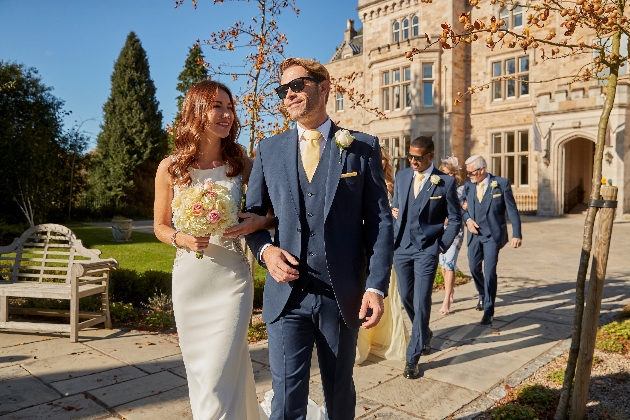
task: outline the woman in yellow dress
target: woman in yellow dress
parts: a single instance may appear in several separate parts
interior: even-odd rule
[[[404,361],[409,339],[409,335],[403,320],[402,304],[398,289],[395,271],[392,268],[388,292],[388,296],[384,300],[384,313],[379,323],[371,329],[359,329],[355,362],[359,364],[366,360],[370,353],[383,359]],[[382,162],[390,205],[393,196],[394,186],[394,176],[391,156],[384,146],[381,146]]]

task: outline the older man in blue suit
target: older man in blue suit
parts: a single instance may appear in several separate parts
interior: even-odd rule
[[[412,333],[406,356],[406,366],[403,375],[409,379],[419,378],[423,374],[418,364],[421,355],[431,353],[430,341],[433,333],[429,329],[432,290],[438,264],[439,253],[447,250],[454,240],[461,227],[461,209],[456,190],[456,180],[435,168],[432,162],[434,155],[434,144],[431,138],[420,136],[412,141],[408,154],[411,167],[401,170],[397,173],[392,207],[395,211],[396,219],[394,231],[395,238],[394,265],[398,279],[401,298],[405,309],[412,321]],[[445,229],[445,219],[448,223]]]
[[[508,243],[508,234],[505,214],[507,213],[512,224],[513,236],[511,243],[512,247],[517,248],[522,244],[521,221],[508,179],[492,175],[486,171],[486,161],[482,156],[474,155],[467,159],[465,163],[469,180],[465,183],[464,192],[462,198],[466,203],[463,219],[468,229],[468,236],[467,240],[469,265],[479,296],[476,309],[485,312],[481,320],[481,325],[490,325],[493,319],[497,287],[497,269],[499,251]]]
[[[326,112],[326,103],[330,90],[330,77],[325,67],[313,60],[288,58],[281,65],[281,85],[276,90],[297,127],[260,142],[247,190],[247,211],[265,215],[272,206],[278,221],[272,246],[269,231],[254,232],[246,238],[250,248],[269,270],[263,295],[263,319],[267,324],[273,391],[271,419],[305,419],[308,393],[311,355],[316,344],[328,420],[354,419],[356,396],[352,375],[359,327],[370,328],[378,323],[383,312],[383,297],[388,288],[393,252],[392,218],[385,185],[378,139],[365,133],[345,131],[332,123]]]

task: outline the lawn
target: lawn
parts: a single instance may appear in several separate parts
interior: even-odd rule
[[[140,273],[150,270],[171,272],[175,255],[175,250],[172,246],[162,243],[152,234],[133,231],[130,242],[114,242],[112,237],[111,228],[97,226],[75,225],[68,226],[83,243],[86,247],[100,249],[102,258],[113,258],[117,260],[120,268],[135,270]]]

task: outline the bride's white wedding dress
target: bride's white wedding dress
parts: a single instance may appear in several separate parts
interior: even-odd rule
[[[186,370],[192,414],[195,420],[259,420],[261,411],[257,399],[251,360],[248,348],[247,333],[253,303],[253,283],[246,258],[238,240],[212,236],[202,259],[197,259],[194,253],[178,249],[173,268],[173,306],[181,349]],[[200,170],[190,169],[193,183],[210,180],[230,189],[236,204],[240,208],[242,193],[241,175],[231,178],[226,176],[226,165],[216,168]]]
[[[195,252],[178,249],[174,262],[172,291],[174,311],[179,340],[187,376],[192,413],[195,420],[267,420],[273,391],[266,392],[262,407],[258,404],[251,360],[248,347],[247,332],[253,305],[253,282],[248,262],[239,240],[212,236],[202,259],[196,259]],[[227,165],[209,169],[189,169],[193,184],[209,180],[230,189],[235,205],[240,208],[242,196],[242,179],[240,175],[232,178],[226,176]],[[307,420],[324,420],[325,410],[309,399]]]

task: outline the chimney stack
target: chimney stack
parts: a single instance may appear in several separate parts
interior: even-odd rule
[[[357,35],[356,29],[355,31],[354,27],[354,20],[352,19],[348,19],[347,22],[347,28],[344,33],[344,39],[347,43]]]

